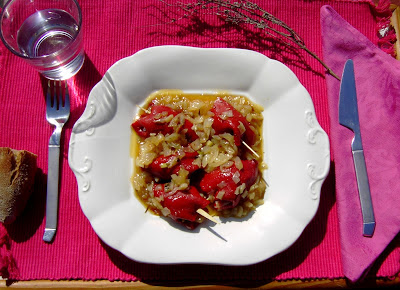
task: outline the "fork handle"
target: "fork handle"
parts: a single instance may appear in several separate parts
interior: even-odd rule
[[[43,238],[43,240],[47,242],[51,242],[55,234],[57,228],[58,216],[59,185],[59,169],[60,151],[60,147],[56,145],[49,145],[48,152],[48,169],[47,186],[46,209],[46,219],[45,232]]]

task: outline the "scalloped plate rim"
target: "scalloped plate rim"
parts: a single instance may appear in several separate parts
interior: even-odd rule
[[[231,265],[248,265],[263,261],[285,250],[295,242],[312,219],[318,209],[321,186],[329,171],[330,162],[329,141],[327,135],[320,126],[316,118],[313,104],[310,96],[291,70],[281,63],[256,52],[247,50],[227,48],[199,48],[175,46],[159,46],[142,50],[118,61],[106,72],[105,76],[91,91],[85,111],[74,126],[71,136],[69,152],[69,164],[77,179],[79,200],[82,209],[97,235],[107,244],[131,259],[141,262],[162,264],[197,263]],[[83,148],[93,142],[93,131],[103,129],[103,124],[98,125],[83,132],[73,132],[79,123],[91,117],[91,106],[95,105],[99,98],[101,103],[104,98],[109,98],[108,102],[112,103],[113,99],[108,96],[99,97],[99,93],[103,87],[106,79],[110,79],[112,84],[111,89],[115,89],[116,102],[122,98],[128,98],[118,94],[122,90],[118,79],[114,79],[115,75],[124,75],[117,71],[123,69],[125,65],[139,66],[148,61],[150,56],[155,56],[168,64],[166,57],[171,51],[179,55],[192,55],[206,60],[213,59],[220,56],[222,59],[231,57],[249,58],[254,62],[261,59],[265,62],[260,67],[260,74],[272,74],[268,70],[270,65],[283,74],[289,76],[294,85],[286,89],[280,98],[272,99],[272,107],[275,101],[281,109],[286,107],[280,103],[292,100],[289,92],[295,92],[301,95],[299,104],[305,106],[304,120],[306,146],[316,146],[320,154],[314,163],[306,164],[303,175],[310,179],[307,185],[311,193],[306,197],[314,200],[307,205],[308,212],[303,216],[295,210],[293,214],[287,214],[282,218],[293,223],[288,226],[293,233],[277,233],[288,241],[266,241],[277,249],[273,250],[266,249],[261,242],[253,242],[255,247],[265,251],[262,255],[258,255],[253,251],[242,251],[246,254],[245,258],[232,255],[226,258],[226,254],[235,253],[236,249],[229,251],[223,248],[225,243],[232,243],[234,248],[242,244],[237,235],[232,235],[233,240],[222,241],[229,231],[223,227],[232,229],[232,222],[214,226],[209,223],[193,233],[188,233],[180,228],[171,225],[163,219],[149,214],[143,215],[137,214],[145,219],[142,223],[135,221],[139,225],[126,240],[122,241],[110,236],[110,232],[115,233],[114,229],[110,230],[107,217],[96,211],[96,202],[92,203],[94,198],[85,192],[85,178],[89,179],[89,184],[96,186],[100,181],[90,178],[91,171],[95,165],[87,160],[76,160],[75,154],[82,155]],[[153,255],[148,250],[141,254],[133,248],[144,244],[138,241],[136,235],[147,237],[149,246],[154,248],[154,241],[150,240],[154,237],[154,233],[147,233],[143,225],[156,225],[151,230],[157,229],[169,237],[169,233],[179,232],[176,237],[194,242],[194,236],[198,239],[212,238],[214,243],[220,247],[223,254],[218,256],[214,249],[208,249],[198,254],[189,255],[191,251],[181,250],[182,254]],[[276,231],[276,225],[270,225],[260,217],[260,212],[266,216],[272,213],[262,211],[267,206],[269,210],[279,212],[286,204],[278,198],[269,198],[269,187],[266,194],[266,204],[259,206],[254,214],[257,218],[258,223],[252,221],[253,217],[243,222],[233,222],[240,227],[244,222],[252,227],[253,235],[266,239],[265,234],[257,233],[257,229],[262,231],[269,226]],[[250,90],[232,90],[233,93],[242,93],[253,98],[254,83],[249,86]],[[138,202],[133,194],[128,198],[128,202],[136,205]],[[279,176],[275,174],[268,174],[275,169],[270,167],[267,171],[266,176]],[[106,124],[114,122],[116,116],[111,114],[110,120]],[[271,115],[280,116],[269,107]],[[216,88],[204,88],[203,91],[212,91]],[[103,107],[112,107],[113,104],[106,103]],[[216,256],[205,256],[204,253],[212,253]],[[136,110],[132,109],[132,120]],[[271,144],[271,148],[276,148],[277,144]],[[217,235],[222,232],[222,239]],[[311,155],[310,160],[317,157]],[[183,253],[190,256],[184,257]],[[230,59],[233,63],[236,59]],[[194,91],[200,91],[196,87]],[[77,162],[82,166],[76,166]],[[273,183],[271,188],[275,190]],[[177,55],[173,59],[178,59]],[[97,213],[94,217],[93,212]]]

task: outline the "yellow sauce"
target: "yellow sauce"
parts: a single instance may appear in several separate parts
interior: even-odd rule
[[[242,157],[249,159],[258,159],[260,171],[267,169],[262,159],[263,153],[262,124],[263,120],[262,115],[263,108],[259,105],[253,103],[246,97],[232,94],[222,91],[215,93],[187,93],[177,90],[161,90],[152,94],[148,97],[138,113],[137,118],[146,112],[152,102],[158,105],[165,105],[177,111],[188,112],[194,116],[206,116],[210,111],[213,106],[215,100],[219,97],[223,98],[240,112],[246,118],[254,118],[249,122],[253,127],[257,137],[257,142],[251,147],[261,158],[255,158],[253,153],[247,151]],[[150,182],[154,182],[148,173],[135,163],[139,157],[140,151],[140,146],[143,146],[144,142],[143,138],[138,136],[134,130],[132,130],[130,153],[134,163],[134,171],[131,180],[137,197],[145,207],[149,211],[161,216],[160,207],[156,205],[148,187]],[[258,181],[260,188],[254,191],[253,199],[248,198],[240,205],[241,209],[236,210],[234,209],[223,212],[218,212],[210,207],[208,212],[212,215],[233,216],[239,217],[237,211],[239,211],[241,216],[245,216],[257,206],[262,203],[266,186],[261,177]],[[246,208],[245,201],[249,202],[254,205]]]

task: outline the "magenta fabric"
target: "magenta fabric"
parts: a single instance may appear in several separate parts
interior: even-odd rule
[[[400,154],[398,147],[400,143],[400,112],[397,105],[400,100],[400,62],[381,50],[366,37],[348,23],[331,6],[324,6],[321,10],[321,17],[324,53],[324,59],[337,75],[341,75],[346,59],[353,59],[354,63],[360,123],[363,145],[370,185],[371,194],[376,222],[376,229],[372,238],[362,236],[362,218],[354,167],[350,145],[354,135],[351,131],[338,123],[338,105],[340,82],[332,77],[327,77],[329,108],[331,123],[330,137],[335,166],[336,190],[343,269],[345,276],[354,281],[359,279],[370,267],[396,236],[400,230],[400,170],[399,166]]]
[[[45,119],[45,82],[35,71],[0,44],[0,146],[29,150],[38,155],[39,174],[36,179],[34,191],[23,214],[14,224],[4,227],[0,225],[3,256],[1,262],[2,276],[21,280],[46,279],[54,280],[67,279],[95,280],[100,279],[130,281],[162,281],[199,283],[250,282],[292,279],[343,278],[335,187],[334,165],[322,188],[320,206],[316,215],[299,238],[290,248],[266,261],[251,266],[233,267],[206,265],[155,265],[139,263],[128,259],[102,242],[96,235],[80,208],[75,177],[68,165],[68,146],[72,127],[84,110],[89,92],[114,62],[147,47],[170,44],[203,47],[235,47],[256,50],[289,66],[310,93],[314,103],[317,117],[323,129],[329,133],[330,125],[325,70],[317,61],[295,46],[287,46],[251,26],[238,27],[224,22],[217,17],[211,15],[185,19],[184,14],[158,0],[117,0],[113,1],[81,0],[86,58],[83,68],[69,83],[72,98],[70,119],[65,128],[63,140],[61,169],[59,229],[53,243],[47,244],[42,241],[45,219],[45,205],[47,162],[47,145],[52,129]],[[347,19],[351,19],[353,25],[373,42],[377,44],[376,23],[367,1],[353,1],[253,0],[259,5],[285,22],[302,36],[309,49],[322,57],[320,21],[320,9],[324,3],[328,3]],[[393,246],[388,246],[386,254],[381,256],[369,273],[370,277],[394,277],[399,269],[399,259]]]

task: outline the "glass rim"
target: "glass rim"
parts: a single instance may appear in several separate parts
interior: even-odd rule
[[[19,57],[30,60],[37,60],[44,59],[50,56],[53,56],[58,54],[69,46],[79,37],[82,29],[82,11],[80,6],[77,0],[72,0],[75,4],[77,8],[78,12],[78,16],[79,20],[78,25],[78,30],[76,34],[69,44],[61,49],[50,54],[46,55],[31,57],[16,50],[8,44],[8,42],[4,39],[3,34],[2,27],[2,23],[5,12],[10,4],[16,0],[7,0],[0,14],[0,38],[5,46],[7,47],[7,49],[11,51],[11,52]]]

